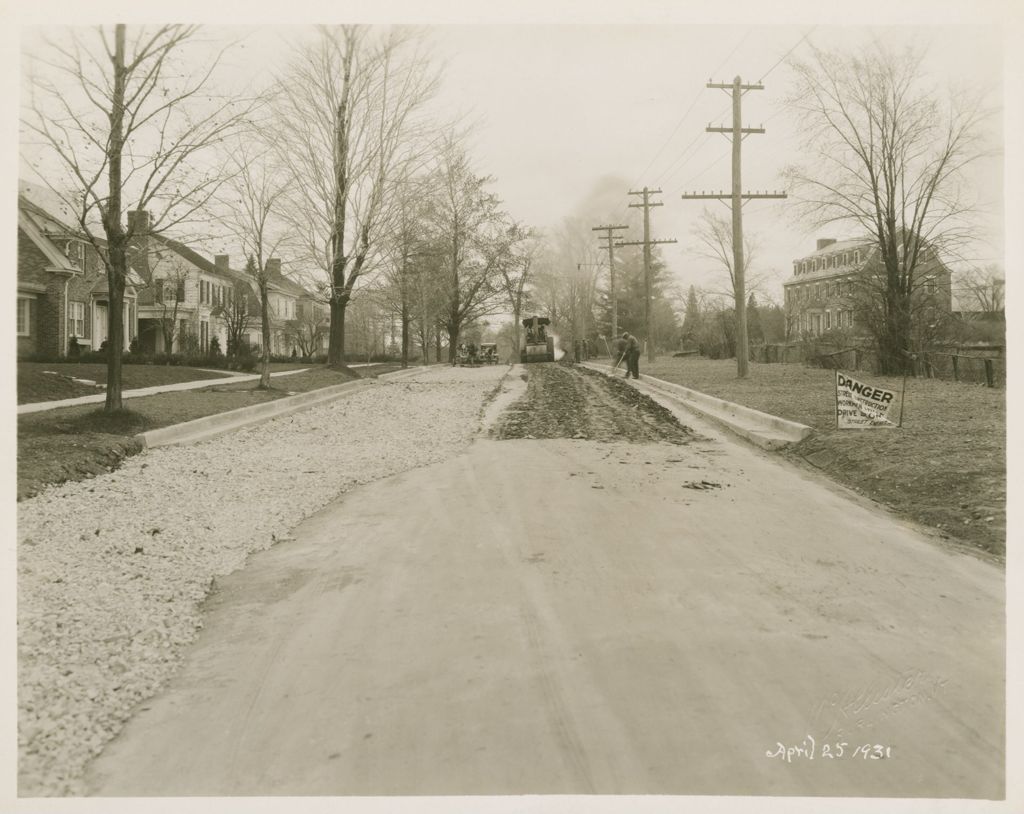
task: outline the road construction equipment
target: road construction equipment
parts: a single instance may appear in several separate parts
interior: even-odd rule
[[[540,362],[551,362],[555,361],[554,338],[549,333],[546,327],[550,325],[550,319],[546,317],[533,316],[523,320],[522,324],[527,329],[523,347],[520,354],[521,363]]]

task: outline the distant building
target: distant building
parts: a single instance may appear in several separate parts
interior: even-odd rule
[[[866,327],[863,323],[864,299],[869,289],[865,278],[878,271],[879,255],[877,245],[871,237],[849,240],[818,239],[815,252],[794,261],[792,277],[783,284],[789,336],[818,335],[841,328],[863,333]],[[952,309],[951,272],[929,249],[925,247],[922,261],[915,273],[919,283],[915,296],[927,298],[929,305],[948,315]]]

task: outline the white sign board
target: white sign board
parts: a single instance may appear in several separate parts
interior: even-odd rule
[[[897,425],[897,392],[866,384],[836,370],[836,411],[838,428],[858,428],[891,427]]]

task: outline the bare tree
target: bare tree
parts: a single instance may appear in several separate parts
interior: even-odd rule
[[[168,357],[172,354],[176,340],[181,345],[181,332],[179,320],[180,306],[186,301],[186,282],[189,274],[184,270],[173,271],[158,277],[154,269],[151,285],[154,290],[154,300],[161,310],[158,320],[164,344],[164,350]]]
[[[958,283],[963,299],[970,303],[983,317],[999,316],[1005,314],[1005,276],[999,264],[990,264],[982,268],[974,268],[962,274]]]
[[[971,236],[972,205],[965,196],[962,170],[985,153],[979,137],[985,116],[980,95],[954,95],[942,100],[922,86],[922,53],[909,48],[896,55],[877,42],[868,52],[856,54],[814,49],[811,61],[791,63],[797,80],[787,104],[799,114],[807,165],[788,168],[786,175],[796,191],[799,210],[814,225],[849,224],[869,233],[877,251],[877,269],[872,274],[880,319],[872,325],[882,373],[904,372],[913,338],[914,300],[922,272],[943,257],[955,257]]]
[[[301,309],[294,320],[287,321],[285,327],[285,337],[297,346],[302,356],[311,359],[320,348],[322,339],[326,334],[327,325],[319,305],[311,300],[301,305]]]
[[[416,318],[417,304],[422,298],[420,288],[423,283],[422,277],[429,273],[432,265],[428,240],[429,228],[426,219],[428,210],[429,186],[421,179],[407,179],[396,191],[393,197],[392,216],[389,220],[389,228],[382,241],[381,258],[384,274],[383,300],[398,316],[401,327],[401,365],[403,369],[408,367],[413,322]]]
[[[226,188],[229,194],[222,200],[224,213],[222,222],[234,238],[239,241],[247,258],[246,273],[251,280],[259,298],[262,345],[259,389],[270,389],[269,361],[271,338],[271,323],[269,303],[269,288],[273,274],[270,264],[287,233],[283,228],[282,211],[291,179],[274,164],[276,152],[267,147],[249,147],[253,139],[267,140],[259,133],[247,132],[233,144],[230,157],[231,179]],[[260,128],[264,135],[270,128]]]
[[[227,293],[224,301],[216,306],[212,313],[221,321],[225,328],[227,339],[226,355],[230,358],[237,358],[241,350],[249,331],[255,323],[255,317],[248,308],[248,300],[252,289],[248,283],[237,282]]]
[[[743,292],[737,291],[734,264],[732,222],[725,217],[716,214],[705,208],[691,231],[692,235],[696,242],[689,252],[694,256],[710,261],[717,267],[726,271],[728,275],[728,287],[715,288],[715,293],[733,297],[742,296]],[[751,268],[757,255],[759,241],[755,234],[744,232],[743,248],[745,287],[748,292],[757,291],[764,279],[751,274]]]
[[[440,281],[444,303],[440,319],[449,337],[449,362],[454,363],[460,332],[464,326],[496,311],[501,290],[501,268],[508,258],[509,247],[506,221],[497,197],[486,189],[492,178],[476,175],[463,148],[451,139],[443,150],[434,181],[439,192],[431,203],[433,238],[440,263]]]
[[[47,57],[34,63],[31,100],[23,120],[26,130],[42,143],[45,159],[54,159],[63,172],[57,178],[48,164],[35,164],[39,177],[75,211],[79,226],[105,264],[109,294],[106,411],[122,409],[121,359],[124,342],[123,317],[124,295],[134,239],[142,227],[155,233],[189,221],[205,204],[225,178],[221,168],[204,160],[205,154],[227,136],[252,107],[247,100],[224,101],[210,93],[210,81],[222,54],[218,53],[198,70],[187,70],[197,57],[183,54],[195,40],[196,26],[171,25],[135,28],[130,36],[124,24],[92,30],[70,29],[61,41],[48,41]],[[125,219],[126,211],[148,212],[150,218]]]
[[[317,41],[305,47],[279,84],[276,107],[280,120],[282,158],[296,182],[291,199],[292,226],[305,248],[305,259],[321,268],[330,281],[329,364],[344,365],[345,313],[358,280],[372,267],[372,254],[386,226],[388,198],[396,181],[405,175],[409,163],[420,160],[421,110],[437,88],[438,78],[416,32],[394,27],[380,34],[363,26],[321,27]]]
[[[542,247],[542,242],[538,234],[520,224],[513,222],[508,228],[508,236],[510,251],[505,262],[500,264],[501,284],[513,316],[513,330],[514,352],[518,352],[521,347],[521,317],[526,298],[527,287],[531,280],[534,260]]]

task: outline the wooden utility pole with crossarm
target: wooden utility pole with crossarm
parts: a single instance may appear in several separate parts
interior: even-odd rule
[[[662,194],[660,189],[652,190],[645,186],[641,191],[629,191],[629,194],[642,196],[642,203],[628,204],[630,208],[644,208],[644,237],[642,241],[620,241],[616,246],[643,245],[645,304],[645,327],[647,350],[647,359],[649,363],[655,360],[655,344],[653,335],[651,245],[677,243],[675,239],[652,240],[650,236],[650,220],[649,211],[651,207],[663,206],[661,202],[655,203],[650,202],[650,196],[654,194]]]
[[[682,199],[706,199],[731,200],[733,234],[733,265],[735,284],[734,294],[737,329],[737,376],[744,379],[748,374],[749,345],[747,331],[746,308],[745,275],[742,224],[742,206],[745,200],[766,198],[786,198],[786,194],[775,192],[741,193],[741,143],[745,135],[765,132],[763,128],[743,128],[741,121],[741,97],[748,90],[764,90],[763,84],[743,84],[738,75],[731,83],[707,83],[707,88],[722,89],[731,93],[733,118],[732,128],[707,126],[706,131],[727,134],[732,136],[732,193],[691,193],[682,195]]]
[[[606,233],[604,237],[607,242],[601,248],[606,249],[608,253],[608,259],[610,278],[609,283],[610,287],[611,313],[612,324],[611,335],[613,339],[617,336],[618,328],[617,301],[617,290],[614,261],[615,231],[627,229],[628,225],[602,225],[592,228],[592,231],[602,231]]]

